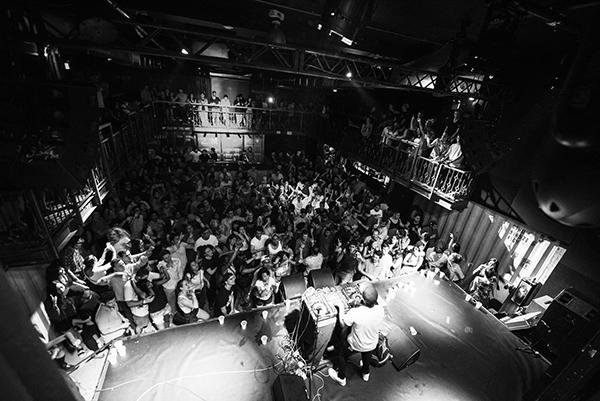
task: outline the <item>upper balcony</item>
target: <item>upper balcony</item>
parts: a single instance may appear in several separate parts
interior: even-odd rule
[[[346,140],[335,140],[331,143],[348,157],[368,167],[424,197],[449,210],[461,209],[465,207],[473,189],[476,173],[470,170],[456,167],[418,155],[418,144],[407,141],[401,141],[399,145],[394,147],[377,144],[366,145],[357,139],[356,141]],[[361,169],[360,164],[356,167]]]
[[[184,130],[196,133],[221,133],[244,134],[287,133],[302,134],[312,130],[317,120],[316,113],[289,109],[263,108],[235,106],[228,106],[200,103],[183,103],[164,101],[154,101],[153,105],[155,113],[161,126],[167,130]]]

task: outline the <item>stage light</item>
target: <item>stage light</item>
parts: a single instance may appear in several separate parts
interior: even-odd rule
[[[223,25],[223,28],[227,30],[234,30],[234,27],[229,25]]]
[[[494,78],[494,76],[490,74],[488,77],[490,80]]]
[[[189,51],[185,48],[181,48],[181,54],[186,55],[190,54],[189,53]]]
[[[336,93],[337,93],[337,89],[333,89],[333,92]]]
[[[352,46],[353,42],[351,39],[344,37],[341,38],[341,42],[344,42],[342,43],[349,45],[347,46]]]
[[[335,12],[331,12],[330,14],[331,16],[335,16]]]
[[[348,71],[345,75],[346,77],[350,79],[351,77],[352,79],[352,72]]]
[[[68,61],[66,61],[65,63],[64,61],[64,66],[65,70],[70,70],[70,65]]]
[[[472,102],[476,100],[475,99],[474,97],[469,97],[468,100]]]
[[[317,26],[317,30],[319,30],[319,32],[322,28],[323,26],[320,22]]]
[[[113,58],[109,57],[107,59],[108,62],[112,61],[112,59]]]
[[[274,98],[271,96],[270,95],[267,99],[267,101],[269,104],[273,104],[274,102]]]

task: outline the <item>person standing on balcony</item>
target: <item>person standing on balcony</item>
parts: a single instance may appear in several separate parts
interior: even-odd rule
[[[204,92],[201,92],[200,95],[198,102],[200,103],[199,112],[199,122],[200,126],[209,126],[209,121],[207,109],[208,107],[208,103],[209,103]]]
[[[453,142],[450,145],[440,160],[440,161],[448,164],[453,167],[459,168],[462,164],[464,159],[460,142],[460,135],[457,135]]]
[[[443,132],[451,143],[460,135],[464,125],[461,114],[460,110],[454,110],[452,118],[447,121],[446,126]]]
[[[244,114],[246,102],[242,94],[238,94],[235,99],[234,102],[234,106],[239,106],[235,108],[235,121],[236,127],[240,128],[240,127],[244,126]]]
[[[221,117],[222,122],[225,126],[229,126],[231,123],[232,118],[231,120],[232,115],[231,110],[231,103],[229,99],[227,94],[225,94],[221,100],[220,103],[222,112]]]
[[[252,124],[253,120],[252,121],[253,113],[253,108],[257,106],[255,102],[252,98],[248,98],[246,102],[245,101],[246,110],[245,108],[246,113],[245,118],[245,125],[250,129],[252,128]]]
[[[218,98],[217,93],[216,91],[212,91],[212,95],[208,102],[211,106],[209,106],[210,113],[209,114],[210,125],[215,126],[219,125],[219,109],[221,109],[217,106],[219,105],[221,101],[219,97]]]

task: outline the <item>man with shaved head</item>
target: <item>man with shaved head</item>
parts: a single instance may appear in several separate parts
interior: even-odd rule
[[[361,352],[361,373],[364,381],[368,381],[370,376],[369,363],[372,354],[378,345],[380,328],[383,327],[385,311],[383,307],[377,303],[378,293],[375,287],[367,282],[362,291],[363,301],[363,305],[353,308],[346,312],[342,304],[336,305],[339,311],[338,315],[340,324],[350,327],[350,332],[346,339],[341,339],[335,346],[335,355],[332,359],[335,368],[329,368],[329,374],[332,379],[338,382],[341,386],[346,386],[346,359],[351,352]]]

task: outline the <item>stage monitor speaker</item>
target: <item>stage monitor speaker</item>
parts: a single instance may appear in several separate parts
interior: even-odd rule
[[[298,273],[286,277],[282,277],[280,290],[283,300],[300,298],[306,290],[306,283],[302,274]]]
[[[388,335],[388,343],[392,356],[392,365],[399,371],[411,365],[419,359],[421,352],[420,347],[415,343],[411,337],[406,334],[403,330],[395,330]]]
[[[327,269],[316,269],[318,270],[313,270],[309,272],[308,279],[308,286],[317,289],[327,287],[334,287],[335,283],[333,275],[331,271]]]
[[[535,349],[551,362],[552,366],[547,373],[551,375],[558,374],[591,338],[598,329],[600,316],[597,308],[586,301],[574,289],[565,289],[554,299],[539,321],[532,334],[532,340]]]
[[[276,379],[273,385],[273,391],[274,401],[304,401],[308,400],[306,389],[303,379],[297,375],[289,374],[280,374]]]

